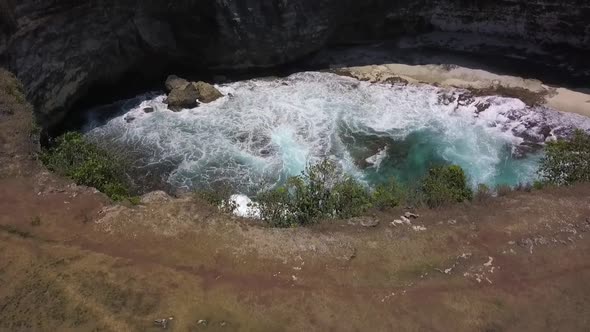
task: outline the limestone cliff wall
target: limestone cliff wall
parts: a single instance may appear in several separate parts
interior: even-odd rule
[[[348,24],[349,32],[358,39],[379,37],[385,38],[405,33],[416,33],[428,31],[465,32],[513,38],[517,44],[518,40],[548,45],[555,44],[563,44],[584,49],[590,49],[590,2],[583,0],[371,0],[364,2],[362,10],[356,12],[361,14],[351,18]]]
[[[0,0],[0,61],[16,73],[23,83],[39,114],[45,115],[48,121],[58,121],[62,113],[79,99],[97,82],[114,82],[129,71],[156,72],[166,63],[180,64],[195,69],[270,67],[292,61],[319,49],[330,42],[346,42],[398,37],[408,34],[436,31],[454,31],[493,35],[511,38],[517,43],[527,41],[545,45],[567,45],[575,49],[590,50],[590,2],[583,0],[289,0],[101,0],[57,0],[47,1],[25,0]]]

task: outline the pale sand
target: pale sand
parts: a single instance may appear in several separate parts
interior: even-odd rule
[[[384,82],[390,79],[401,78],[412,84],[433,84],[441,86],[470,89],[486,89],[493,88],[524,89],[544,97],[545,105],[562,112],[571,112],[590,117],[590,91],[586,93],[574,91],[564,88],[557,88],[548,86],[537,80],[505,75],[499,75],[483,70],[466,68],[458,66],[438,65],[425,65],[386,64],[378,65],[342,68],[335,71],[348,74],[358,79],[374,82]]]

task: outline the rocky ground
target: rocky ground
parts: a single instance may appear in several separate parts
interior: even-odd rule
[[[0,205],[0,331],[98,330],[117,331],[209,331],[585,331],[590,324],[590,265],[587,258],[590,247],[590,185],[527,192],[515,192],[499,198],[437,210],[412,211],[420,217],[401,218],[408,210],[387,211],[367,218],[325,223],[312,228],[270,229],[252,222],[223,214],[190,196],[174,199],[158,192],[149,195],[137,206],[116,205],[91,188],[79,187],[44,170],[34,158],[36,147],[30,107],[14,92],[15,80],[5,72],[0,72],[1,158]]]
[[[337,66],[332,69],[335,73],[354,77],[361,80],[384,83],[402,84],[431,84],[440,86],[467,89],[479,95],[499,95],[507,97],[519,98],[529,105],[544,105],[562,112],[570,112],[590,117],[590,89],[570,89],[548,85],[536,79],[529,79],[508,75],[500,75],[486,70],[469,68],[455,65],[434,64],[424,65],[413,65],[398,63],[390,63],[388,64],[347,67]]]

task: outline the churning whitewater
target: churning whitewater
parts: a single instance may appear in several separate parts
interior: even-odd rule
[[[147,95],[116,105],[122,112],[105,121],[91,121],[86,131],[87,136],[104,147],[123,151],[143,174],[160,177],[175,188],[202,189],[219,184],[230,185],[237,193],[250,194],[284,181],[287,177],[299,174],[309,164],[327,157],[336,161],[343,171],[368,184],[375,184],[393,175],[402,181],[411,181],[420,177],[434,164],[458,164],[466,170],[472,184],[515,184],[534,180],[541,146],[545,141],[569,134],[574,127],[590,128],[590,119],[571,114],[565,114],[542,107],[529,108],[521,100],[496,96],[474,97],[465,90],[440,88],[427,85],[397,85],[363,82],[329,73],[305,72],[282,78],[255,79],[217,86],[226,96],[212,103],[175,113],[167,109],[164,95]],[[154,112],[145,112],[144,108],[152,108]]]

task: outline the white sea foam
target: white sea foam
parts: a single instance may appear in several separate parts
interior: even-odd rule
[[[369,157],[365,159],[366,162],[377,169],[379,169],[381,164],[383,161],[387,156],[387,147],[383,147],[385,148],[380,149],[378,153]]]
[[[257,207],[255,207],[252,200],[248,196],[235,194],[231,196],[229,200],[236,204],[236,209],[234,210],[234,214],[241,217],[248,218],[253,218],[257,219],[260,218],[260,212]]]
[[[505,152],[526,140],[542,142],[549,126],[551,134],[562,134],[575,126],[590,130],[590,121],[584,117],[561,113],[545,108],[529,108],[520,100],[495,96],[466,98],[463,90],[445,90],[432,86],[395,86],[363,82],[327,73],[305,72],[282,79],[258,79],[239,82],[218,86],[226,96],[212,103],[175,113],[167,110],[163,95],[148,98],[120,115],[87,131],[87,135],[101,144],[123,146],[131,154],[140,154],[142,166],[163,164],[168,168],[167,181],[175,187],[195,188],[219,182],[228,182],[242,192],[261,188],[261,184],[272,185],[304,170],[306,164],[328,157],[337,161],[345,171],[362,180],[365,174],[349,148],[359,136],[382,137],[399,142],[415,132],[428,132],[433,138],[430,143],[440,158],[464,167],[474,185],[478,183],[496,184],[509,178],[512,182],[532,180],[536,167],[534,158],[514,159]],[[372,163],[378,167],[386,156],[378,155]],[[152,114],[143,112],[144,107],[154,107]],[[478,105],[490,105],[483,111],[478,111]]]

